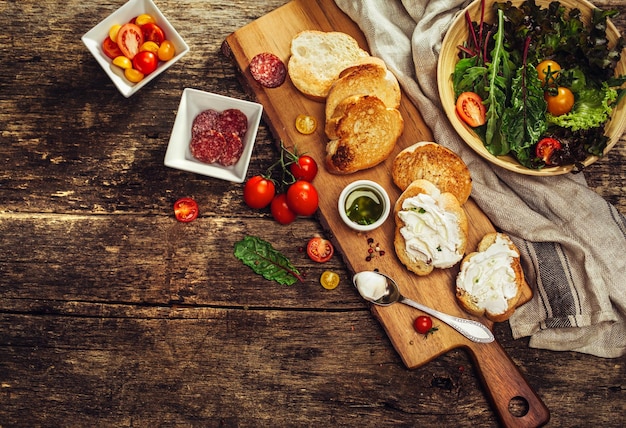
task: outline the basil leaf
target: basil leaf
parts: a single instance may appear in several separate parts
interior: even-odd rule
[[[234,255],[246,265],[253,269],[255,273],[262,275],[265,279],[272,280],[284,285],[291,285],[298,281],[303,281],[303,279],[298,271],[285,256],[273,248],[271,244],[255,236],[247,236],[235,244],[234,251]]]

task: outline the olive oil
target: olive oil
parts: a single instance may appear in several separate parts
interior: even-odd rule
[[[358,187],[350,193],[346,199],[345,208],[347,217],[352,221],[360,225],[369,225],[377,221],[382,216],[384,208],[383,203],[383,199],[380,194],[374,190],[364,187]]]

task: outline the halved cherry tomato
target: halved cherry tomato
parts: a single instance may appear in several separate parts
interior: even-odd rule
[[[536,156],[544,161],[548,165],[554,165],[551,161],[552,156],[556,150],[560,150],[562,147],[561,143],[557,140],[553,138],[549,137],[545,137],[540,140],[537,144],[536,149]]]
[[[114,24],[109,30],[109,36],[111,39],[112,40],[117,40],[117,35],[121,26],[120,24]]]
[[[119,67],[124,70],[131,68],[132,68],[132,62],[126,57],[122,55],[119,56],[113,59],[112,63],[118,67]]]
[[[293,212],[289,207],[287,203],[287,198],[285,193],[282,193],[275,196],[271,203],[270,207],[273,218],[280,224],[285,225],[292,223],[297,217],[296,213]]]
[[[477,127],[485,124],[486,120],[486,109],[481,98],[478,94],[471,92],[464,92],[459,95],[456,104],[456,110],[462,120],[472,127]]]
[[[303,155],[298,157],[297,161],[290,165],[290,171],[297,180],[304,180],[310,182],[312,182],[316,175],[318,171],[318,167],[317,163],[311,156],[307,155]]]
[[[334,248],[332,244],[329,240],[324,239],[320,237],[314,237],[309,240],[307,247],[307,254],[310,259],[321,264],[330,260],[334,253]]]
[[[156,22],[155,18],[148,14],[141,14],[134,19],[134,23],[140,26],[143,26],[144,24],[151,23],[156,23]]]
[[[140,47],[140,52],[143,51],[149,51],[154,53],[155,55],[158,54],[159,46],[155,42],[151,41],[145,41]]]
[[[549,85],[553,84],[555,80],[561,69],[560,65],[556,62],[552,60],[544,60],[538,64],[536,68],[538,73],[538,77],[541,82],[545,85]]]
[[[184,197],[177,200],[174,204],[174,211],[176,219],[181,222],[190,222],[196,219],[198,215],[199,211],[198,206],[195,200],[189,197]]]
[[[245,183],[243,193],[244,200],[247,205],[252,208],[259,209],[267,207],[271,203],[275,196],[275,186],[273,181],[260,175],[252,177]]]
[[[165,40],[164,40],[159,47],[157,52],[158,56],[161,61],[168,61],[174,57],[175,53],[175,49],[174,45],[171,41]]]
[[[144,37],[141,28],[135,24],[129,23],[125,24],[119,29],[117,37],[117,44],[123,55],[132,60],[139,51],[140,46],[144,43]]]
[[[302,180],[298,180],[290,186],[287,191],[287,203],[290,209],[297,214],[303,216],[312,216],[318,208],[319,203],[319,199],[317,191],[313,185],[310,182]]]
[[[132,61],[134,68],[145,75],[147,75],[155,71],[158,65],[158,58],[156,54],[150,51],[141,51],[136,54]]]
[[[339,275],[337,273],[330,271],[324,271],[320,277],[320,284],[326,289],[330,290],[335,289],[338,285],[340,281]]]
[[[153,41],[159,45],[166,39],[164,31],[154,22],[149,22],[142,25],[141,30],[143,34],[144,41]]]
[[[552,95],[547,90],[544,94],[544,99],[546,100],[548,112],[554,116],[559,116],[570,112],[574,104],[575,100],[574,95],[571,90],[565,87],[560,86],[557,90],[557,95]]]
[[[111,59],[113,59],[119,56],[123,56],[124,55],[118,46],[116,42],[114,42],[111,38],[107,36],[102,44],[102,49],[105,55]]]
[[[141,81],[145,77],[144,74],[137,70],[133,68],[129,68],[124,70],[124,75],[126,79],[133,83],[137,83]]]
[[[307,115],[303,114],[299,114],[296,118],[295,122],[295,126],[298,132],[304,135],[308,135],[313,133],[317,127],[317,120],[312,116]]]

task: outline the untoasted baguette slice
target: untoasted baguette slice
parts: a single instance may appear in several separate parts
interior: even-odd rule
[[[295,87],[306,96],[317,101],[324,101],[332,84],[338,77],[341,71],[365,57],[370,57],[368,52],[360,48],[356,40],[347,34],[340,32],[326,32],[314,30],[305,30],[295,35],[291,42],[291,54],[288,64],[288,74]]]
[[[327,155],[325,161],[328,171],[337,174],[347,174],[372,167],[387,159],[394,149],[397,140],[402,134],[404,127],[404,122],[400,112],[396,109],[387,108],[381,100],[374,96],[362,95],[355,95],[342,101],[335,110],[339,113],[335,131],[337,138],[328,142],[326,148]]]
[[[336,107],[340,102],[349,97],[355,95],[373,95],[382,100],[386,107],[396,109],[400,106],[401,94],[399,85],[395,76],[386,67],[384,63],[381,59],[379,62],[369,62],[351,66],[341,72],[339,77],[332,85],[327,95],[325,108],[326,126],[325,130],[329,139],[336,138],[334,122],[332,121]]]
[[[425,179],[431,181],[443,192],[448,192],[454,194],[461,205],[467,201],[471,193],[472,187],[472,181],[468,167],[458,155],[449,149],[433,142],[419,142],[404,149],[395,157],[392,168],[392,175],[394,183],[402,190],[406,189],[415,179]]]
[[[394,207],[394,214],[396,226],[394,241],[395,251],[400,261],[411,271],[422,276],[430,274],[435,268],[448,268],[454,266],[462,259],[466,249],[468,234],[468,221],[465,212],[454,195],[450,193],[443,193],[432,183],[426,180],[418,179],[411,183],[400,196]]]
[[[495,322],[501,322],[507,320],[513,314],[517,307],[529,300],[532,296],[532,291],[525,280],[520,261],[520,254],[518,249],[506,234],[493,232],[485,235],[479,243],[477,251],[466,255],[462,262],[456,281],[456,297],[459,304],[466,312],[476,316],[484,316]]]

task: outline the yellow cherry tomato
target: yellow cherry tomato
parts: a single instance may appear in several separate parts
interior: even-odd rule
[[[135,24],[139,26],[141,26],[147,23],[156,23],[156,22],[155,18],[148,14],[140,14],[135,20]]]
[[[159,50],[159,46],[156,42],[152,41],[146,41],[140,46],[139,51],[149,51],[155,54],[156,55],[157,54]]]
[[[167,40],[164,40],[159,47],[157,53],[159,60],[164,61],[168,61],[174,57],[175,53],[175,49],[174,45],[171,41]]]
[[[297,131],[302,134],[307,135],[312,134],[316,130],[317,126],[317,121],[314,117],[307,115],[303,114],[299,114],[296,118],[295,124]]]
[[[539,80],[545,84],[550,84],[554,83],[555,79],[558,75],[561,69],[560,65],[556,62],[552,60],[544,60],[538,64],[536,68],[538,73]]]
[[[109,36],[113,41],[117,40],[117,36],[121,26],[120,24],[115,24],[110,28],[109,32]]]
[[[548,92],[544,92],[544,99],[546,100],[548,112],[554,116],[559,116],[570,112],[575,102],[575,98],[571,90],[565,87],[558,87],[556,95],[552,95]]]
[[[326,289],[332,290],[338,286],[340,279],[338,274],[334,272],[330,271],[324,271],[320,277],[320,282],[322,286]]]
[[[128,80],[133,83],[135,83],[139,82],[143,79],[145,75],[136,69],[130,68],[124,70],[124,74],[127,80]]]
[[[119,67],[124,70],[131,68],[132,68],[132,61],[128,58],[124,56],[119,56],[115,58],[114,58],[112,62],[115,65]]]

